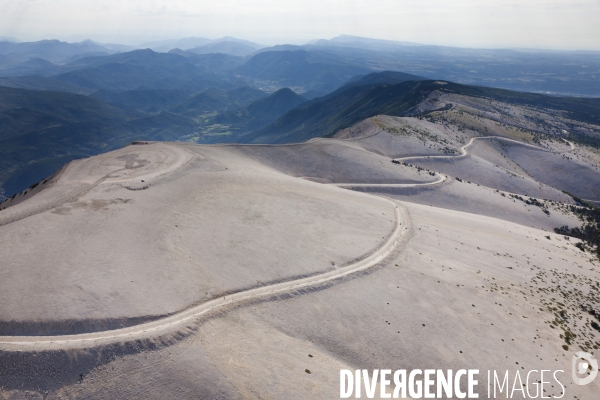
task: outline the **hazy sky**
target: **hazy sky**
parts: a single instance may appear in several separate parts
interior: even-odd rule
[[[11,36],[26,41],[53,38],[72,41],[88,38],[105,42],[137,44],[150,40],[195,36],[213,38],[224,36],[234,36],[265,44],[286,43],[303,43],[315,38],[329,38],[342,34],[433,44],[480,47],[521,47],[567,49],[600,49],[600,0],[402,0],[212,0],[208,1],[168,0],[0,0],[0,36]]]

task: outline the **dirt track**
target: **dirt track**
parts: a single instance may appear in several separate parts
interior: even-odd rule
[[[480,137],[475,137],[470,139],[469,142],[460,148],[461,154],[459,155],[442,155],[420,156],[413,156],[396,158],[392,161],[401,162],[417,159],[445,159],[460,158],[468,156],[467,148],[474,144],[474,140],[486,140],[493,139],[502,140],[514,143],[538,150],[548,151],[540,147],[528,144],[512,139],[499,136],[482,136]],[[384,187],[399,188],[418,187],[433,186],[444,182],[449,178],[446,175],[435,172],[435,173],[438,178],[435,182],[429,182],[418,184],[380,184],[358,183],[341,183],[331,184],[333,185],[346,188],[359,187],[371,188]],[[569,151],[573,150],[576,147],[570,142],[565,140],[571,147]],[[508,171],[511,173],[519,176],[523,176],[512,171]],[[505,168],[499,167],[500,168],[507,171]],[[380,133],[379,131],[374,134]],[[373,134],[368,136],[373,136]]]
[[[183,311],[162,319],[122,329],[74,335],[52,336],[24,336],[0,337],[0,350],[9,351],[34,351],[92,347],[109,344],[116,342],[128,342],[150,337],[155,337],[184,327],[195,319],[223,307],[262,297],[269,296],[319,285],[365,270],[378,264],[408,239],[411,232],[410,220],[406,211],[396,201],[385,198],[395,206],[396,227],[388,239],[377,251],[363,259],[345,267],[314,276],[252,289],[221,297]]]
[[[263,297],[320,285],[369,268],[377,264],[408,238],[411,228],[408,213],[395,201],[385,198],[395,205],[396,221],[395,230],[386,242],[375,252],[363,259],[342,268],[309,277],[246,290],[212,300],[161,319],[120,329],[80,334],[56,336],[8,336],[0,337],[0,349],[10,351],[52,349],[83,348],[119,342],[127,342],[143,338],[156,337],[183,327],[199,317],[203,316],[223,307]],[[87,192],[112,176],[115,182],[126,183],[127,179],[116,179],[114,176],[128,168],[120,168],[103,176],[88,187],[57,200],[54,204],[40,206],[35,212],[30,211],[11,218],[0,224],[6,224],[55,207]],[[410,184],[353,184],[349,183],[331,184],[335,186],[347,188],[358,187],[416,187],[437,185],[449,179],[446,175],[436,173],[438,179],[433,182]],[[499,137],[475,137],[461,148],[461,156],[427,156],[398,158],[394,161],[402,161],[420,158],[451,158],[468,156],[467,148],[471,146],[475,139],[500,139],[540,149],[536,146],[528,145],[515,140]],[[155,179],[168,173],[178,170],[188,163],[191,158],[183,162],[176,162],[173,168],[153,173]]]
[[[302,289],[323,284],[372,267],[382,261],[389,254],[400,246],[410,235],[411,226],[407,211],[395,201],[381,196],[395,205],[396,223],[393,233],[379,249],[365,258],[342,268],[309,277],[241,291],[230,295],[217,298],[161,319],[120,329],[81,334],[54,336],[8,336],[0,337],[0,349],[10,351],[54,349],[83,348],[119,342],[127,342],[144,338],[160,336],[186,326],[195,319],[227,306],[259,298]],[[63,197],[50,205],[45,204],[32,211],[27,211],[0,222],[0,226],[55,207],[89,191],[109,178],[113,177],[114,182],[127,183],[128,179],[116,179],[115,175],[128,168],[120,168],[103,176],[88,187]],[[449,177],[436,172],[437,180],[433,182],[410,184],[396,184],[340,183],[330,185],[346,188],[359,187],[417,187],[437,185],[446,181]],[[458,158],[468,156],[467,148],[471,146],[476,139],[498,139],[512,142],[540,150],[541,148],[503,137],[490,136],[471,138],[467,144],[461,147],[461,156],[422,156],[404,157],[393,160],[399,162],[413,159],[432,158]],[[173,167],[153,174],[154,179],[179,169],[186,165],[193,157],[181,162],[176,162]],[[572,149],[573,144],[569,142]]]

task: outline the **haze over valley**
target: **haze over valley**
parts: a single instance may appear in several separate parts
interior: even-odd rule
[[[3,39],[0,48],[0,399],[122,398],[163,399],[202,398],[324,399],[342,397],[341,370],[479,370],[478,398],[489,398],[486,371],[509,371],[513,398],[526,398],[532,382],[513,383],[513,376],[535,370],[562,371],[557,382],[543,386],[546,397],[596,399],[600,378],[585,386],[571,380],[573,354],[583,352],[598,357],[600,338],[600,52],[452,47],[344,35],[298,44],[262,44],[229,36],[218,39],[195,37],[131,44]],[[593,376],[593,364],[578,375]],[[466,380],[455,384],[466,391]]]
[[[0,85],[3,92],[0,110],[2,114],[1,154],[4,164],[0,172],[0,196],[9,197],[52,173],[70,160],[120,147],[134,140],[175,140],[199,143],[235,142],[251,143],[266,132],[275,131],[291,117],[285,115],[305,103],[304,108],[313,110],[317,107],[337,107],[358,101],[359,91],[378,84],[434,79],[538,93],[584,97],[600,95],[596,73],[600,73],[600,52],[530,52],[524,51],[463,49],[368,39],[343,35],[330,40],[319,40],[304,46],[281,45],[270,47],[230,37],[214,40],[195,38],[144,43],[139,50],[125,45],[101,44],[90,41],[71,43],[49,40],[37,42],[0,42]],[[346,118],[341,125],[318,125],[317,131],[289,134],[285,140],[291,142],[325,135],[383,111],[373,107],[359,117]],[[405,115],[409,110],[397,110],[394,115]],[[328,117],[332,110],[327,109],[322,115]]]

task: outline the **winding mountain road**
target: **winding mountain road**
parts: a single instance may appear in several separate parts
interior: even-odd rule
[[[461,154],[459,155],[416,156],[413,156],[398,158],[394,160],[399,161],[404,161],[412,159],[422,159],[420,158],[439,159],[465,157],[468,155],[467,148],[473,145],[475,140],[488,140],[493,139],[505,141],[510,142],[517,144],[537,150],[547,151],[549,152],[550,150],[534,145],[522,142],[517,140],[504,137],[500,136],[480,136],[471,138],[467,144],[463,145],[460,149]],[[574,150],[575,146],[570,142],[564,139],[563,140],[570,145],[570,149],[566,151]]]
[[[374,267],[392,253],[398,250],[410,237],[412,230],[410,218],[406,209],[399,202],[379,195],[394,206],[396,220],[394,229],[383,245],[371,254],[352,264],[316,275],[295,280],[257,287],[217,298],[184,310],[164,318],[120,329],[69,335],[47,336],[0,336],[0,351],[26,351],[59,350],[78,348],[90,348],[119,342],[124,343],[151,338],[157,338],[184,328],[202,316],[219,311],[229,306],[245,302],[277,296],[284,293],[300,291],[319,286]],[[489,139],[500,139],[539,149],[541,148],[511,139],[493,136],[471,138],[466,145],[461,147],[461,156],[414,156],[395,159],[395,161],[404,161],[412,159],[433,158],[454,158],[468,156],[467,150],[476,140]],[[330,184],[341,187],[413,187],[437,185],[447,180],[448,176],[437,173],[437,181],[414,184],[376,184],[344,183]],[[108,175],[100,179],[93,185],[77,195],[81,195],[106,179]],[[573,150],[573,144],[568,142]]]
[[[514,143],[537,150],[550,151],[544,148],[526,143],[524,143],[514,139],[507,138],[500,136],[481,136],[471,138],[468,142],[460,148],[461,155],[437,155],[411,156],[391,159],[396,162],[403,162],[408,160],[423,159],[453,159],[465,157],[469,155],[467,148],[473,145],[475,140],[488,140],[493,139],[506,141]],[[331,183],[330,185],[346,188],[371,188],[378,187],[395,188],[418,187],[432,186],[440,184],[446,181],[449,177],[438,172],[434,172],[438,179],[436,181],[414,184],[392,184],[350,183]],[[517,176],[524,177],[525,176],[509,170],[498,165],[497,167]],[[571,151],[575,149],[574,144],[566,139],[561,139],[570,145],[570,149],[565,151]]]
[[[410,184],[388,184],[384,183],[380,184],[358,183],[332,183],[328,185],[344,188],[361,187],[395,187],[399,188],[416,187],[430,186],[435,185],[442,183],[449,178],[445,175],[440,173],[434,172],[438,179],[434,181],[430,182]]]
[[[374,252],[363,259],[349,265],[320,274],[300,279],[263,286],[220,297],[158,320],[120,329],[80,334],[52,336],[0,336],[0,351],[33,351],[96,347],[119,342],[130,342],[142,339],[155,338],[174,332],[191,324],[197,318],[235,304],[262,298],[266,298],[288,292],[292,292],[322,285],[327,283],[368,269],[378,264],[407,241],[412,231],[410,219],[406,210],[398,202],[382,196],[394,206],[396,220],[394,229],[383,245]]]

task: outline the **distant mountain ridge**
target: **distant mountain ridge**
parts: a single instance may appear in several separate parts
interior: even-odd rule
[[[215,123],[234,126],[238,132],[249,132],[266,126],[288,111],[307,101],[305,98],[297,94],[288,88],[283,88],[268,96],[257,100],[242,108],[217,115],[213,120]]]
[[[318,40],[310,44],[317,46],[336,46],[360,48],[369,50],[386,51],[395,51],[402,47],[421,46],[426,46],[418,43],[403,41],[398,41],[368,38],[349,35],[340,35],[329,40],[323,39]]]
[[[317,40],[305,45],[279,45],[263,48],[258,52],[291,51],[303,50],[312,53],[324,53],[335,54],[341,59],[351,59],[354,64],[371,70],[393,70],[470,85],[485,86],[513,90],[558,95],[600,97],[600,81],[592,71],[600,70],[600,52],[519,50],[511,49],[484,49],[429,45],[416,43],[374,39],[343,35],[329,40]]]
[[[60,63],[78,54],[89,53],[105,53],[110,54],[112,51],[90,40],[86,40],[78,43],[69,43],[56,40],[44,40],[35,42],[0,42],[0,54],[5,55],[13,53],[20,54],[31,58],[38,57],[54,63]]]
[[[235,56],[244,57],[252,54],[258,49],[252,46],[241,43],[229,41],[224,41],[216,43],[210,43],[202,46],[198,46],[187,50],[190,52],[201,54],[218,53],[231,55]]]
[[[65,66],[76,70],[55,76],[56,79],[93,89],[131,90],[143,85],[147,85],[169,77],[179,77],[184,76],[189,79],[200,77],[202,72],[184,57],[174,54],[160,54],[147,49],[118,54],[107,57],[89,57],[78,60]]]
[[[283,143],[302,142],[315,137],[329,137],[339,131],[367,118],[381,114],[396,116],[407,116],[419,114],[416,108],[429,94],[435,91],[451,92],[476,97],[490,98],[500,101],[534,107],[542,107],[567,113],[574,120],[600,125],[600,99],[591,99],[549,96],[530,93],[521,93],[507,90],[465,85],[444,81],[418,79],[414,76],[405,74],[404,79],[395,73],[384,72],[381,76],[374,74],[361,78],[365,82],[379,82],[364,85],[349,85],[329,95],[311,101],[289,111],[270,125],[242,137],[242,142],[255,143]],[[600,144],[600,137],[595,138],[592,134],[589,138],[580,138],[581,140]],[[387,77],[391,78],[390,83],[380,82]]]
[[[80,59],[64,66],[63,69],[72,70],[53,76],[53,78],[86,88],[96,90],[172,89],[185,88],[189,90],[202,90],[211,86],[227,86],[231,88],[244,85],[245,81],[232,75],[227,69],[234,68],[238,64],[232,56],[217,54],[184,56],[173,53],[158,53],[148,49],[102,57],[89,57]]]
[[[102,89],[117,90],[146,89],[171,89],[195,87],[198,92],[212,86],[230,89],[245,85],[272,92],[284,87],[289,87],[308,98],[320,97],[334,90],[354,76],[385,70],[401,71],[415,75],[451,81],[466,84],[559,95],[600,97],[600,82],[593,71],[600,69],[600,52],[560,52],[506,49],[476,49],[423,45],[414,43],[372,39],[352,36],[342,36],[327,40],[318,40],[306,45],[280,45],[265,47],[255,43],[229,37],[214,40],[193,38],[164,42],[161,50],[185,57],[205,75],[199,76],[182,70],[175,73],[160,68],[164,60],[146,58],[146,71],[131,67],[133,62],[113,59],[114,53],[137,54],[140,50],[129,51],[132,47],[115,44],[100,44],[89,40],[78,43],[69,43],[52,40],[18,43],[0,42],[0,76],[44,76],[52,78],[79,70],[94,68],[107,70],[106,61],[122,65],[113,65],[116,80],[112,81],[109,77],[79,77],[86,91]],[[197,59],[197,56],[218,54],[234,58],[223,59],[221,63]],[[103,75],[99,71],[85,73]],[[90,64],[93,59],[98,63],[94,66]],[[148,75],[151,69],[156,73]]]
[[[143,48],[149,48],[158,52],[168,52],[177,48],[188,51],[196,52],[202,54],[213,52],[218,52],[226,54],[239,56],[240,55],[244,56],[250,54],[259,49],[265,47],[259,44],[245,40],[235,38],[230,36],[217,39],[210,39],[199,37],[190,37],[181,39],[157,41],[144,43],[138,47]]]
[[[524,53],[512,50],[455,49],[352,37],[343,37],[305,46],[285,45],[259,49],[246,57],[210,52],[240,49],[248,52],[261,45],[230,38],[204,43],[200,55],[188,49],[175,48],[166,53],[143,49],[107,55],[98,55],[127,48],[116,45],[103,45],[88,41],[76,44],[54,41],[27,43],[0,43],[0,48],[21,45],[20,53],[0,54],[0,86],[47,92],[43,95],[20,91],[22,98],[0,114],[3,149],[0,153],[6,163],[0,186],[9,175],[16,177],[8,187],[13,190],[67,157],[83,156],[138,139],[190,140],[199,143],[231,142],[268,143],[298,142],[319,136],[328,136],[361,120],[377,114],[410,115],[416,106],[435,86],[440,76],[463,76],[468,83],[486,81],[485,73],[499,76],[498,82],[519,82],[542,87],[564,70],[553,69],[541,79],[529,79],[530,67],[539,72],[546,61],[561,60],[560,54]],[[456,84],[445,78],[444,90],[454,90],[472,96],[502,98],[514,103],[535,104],[562,111],[579,120],[586,119],[595,124],[600,113],[594,99],[569,99]],[[597,80],[589,80],[576,63],[567,67],[564,77],[549,86],[581,93],[595,93],[600,87]],[[574,54],[573,58],[595,67],[594,54]],[[81,119],[65,118],[59,104],[67,104]],[[38,55],[59,48],[54,63]],[[27,97],[57,107],[44,109],[26,101]],[[487,71],[475,71],[484,55]],[[376,50],[391,45],[395,50]],[[394,72],[405,67],[408,73]],[[90,96],[63,96],[70,93]]]
[[[297,50],[293,51],[278,51],[262,52],[255,55],[243,65],[237,68],[235,72],[254,79],[271,81],[275,82],[281,87],[290,87],[299,86],[309,93],[308,97],[313,97],[324,94],[338,87],[354,76],[365,74],[372,71],[365,67],[333,55],[317,52],[309,52],[305,50]]]
[[[225,91],[217,88],[210,88],[190,98],[171,110],[185,115],[195,115],[201,113],[220,111],[229,111],[243,107],[257,100],[267,96],[267,93],[262,91],[245,86],[235,89],[229,91]]]
[[[395,71],[385,71],[381,72],[375,72],[365,75],[354,77],[337,89],[323,97],[330,97],[356,86],[368,86],[375,87],[384,84],[395,84],[410,81],[420,81],[429,80],[429,78]]]
[[[419,86],[418,82],[411,81],[389,86],[372,88],[368,86],[358,86],[350,88],[334,96],[328,97],[321,101],[316,100],[289,111],[269,126],[243,137],[243,142],[262,143],[285,143],[302,142],[315,137],[327,137],[342,129],[371,116],[379,114],[386,110],[393,115],[409,108],[417,104],[416,99],[411,99],[410,94]]]

